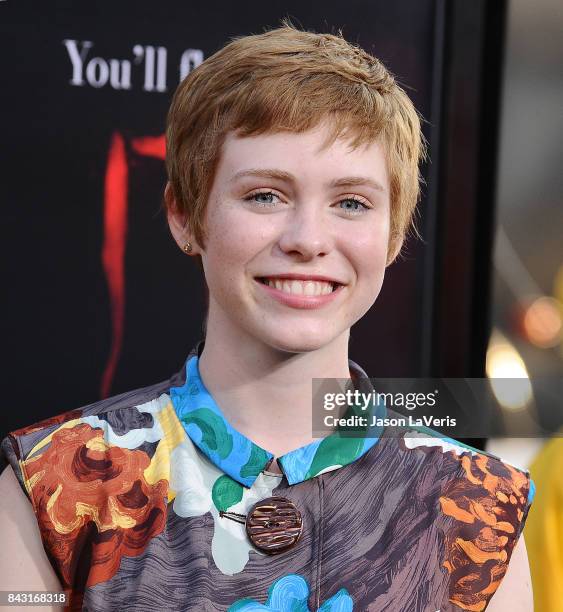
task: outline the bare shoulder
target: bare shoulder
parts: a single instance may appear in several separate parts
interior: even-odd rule
[[[4,589],[25,590],[43,590],[62,591],[61,585],[48,559],[42,544],[39,529],[31,503],[22,490],[11,466],[8,466],[0,475],[0,541],[2,541],[2,555],[0,555],[0,588]]]
[[[533,601],[533,595],[528,557],[523,534],[521,535],[513,551],[506,573],[497,590],[486,608],[487,612],[506,612],[506,610],[511,610],[511,612],[533,612],[534,608]]]

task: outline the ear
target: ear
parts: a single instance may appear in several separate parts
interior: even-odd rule
[[[172,235],[178,245],[182,250],[187,241],[191,242],[193,249],[191,255],[198,253],[198,248],[193,236],[185,226],[186,217],[180,213],[174,193],[170,182],[168,182],[165,189],[164,196],[166,204],[168,224]]]

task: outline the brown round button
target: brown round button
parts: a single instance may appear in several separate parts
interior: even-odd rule
[[[301,536],[303,527],[301,514],[292,501],[284,497],[274,496],[262,500],[253,505],[246,517],[246,529],[248,536],[255,547],[264,552],[271,555],[283,552],[294,546]]]

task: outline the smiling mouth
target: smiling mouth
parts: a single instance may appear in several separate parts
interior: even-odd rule
[[[272,279],[261,277],[256,277],[257,281],[272,288],[277,289],[289,294],[296,295],[313,296],[330,294],[343,285],[334,282],[320,281],[307,281],[291,279]]]

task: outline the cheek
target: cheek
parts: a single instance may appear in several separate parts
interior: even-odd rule
[[[353,247],[353,252],[357,255],[354,259],[364,272],[370,271],[374,274],[378,274],[382,266],[384,267],[387,255],[389,236],[389,223],[384,219],[382,219],[359,232],[354,236]]]
[[[384,219],[354,234],[354,240],[348,241],[347,254],[355,270],[358,294],[365,307],[369,308],[380,293],[386,269],[388,248],[389,228]]]
[[[238,211],[225,208],[221,213],[210,216],[208,223],[207,259],[209,264],[210,272],[216,276],[234,278],[241,273],[241,267],[249,263],[264,247],[268,240],[268,231],[264,226],[264,222],[259,218],[252,219]]]

